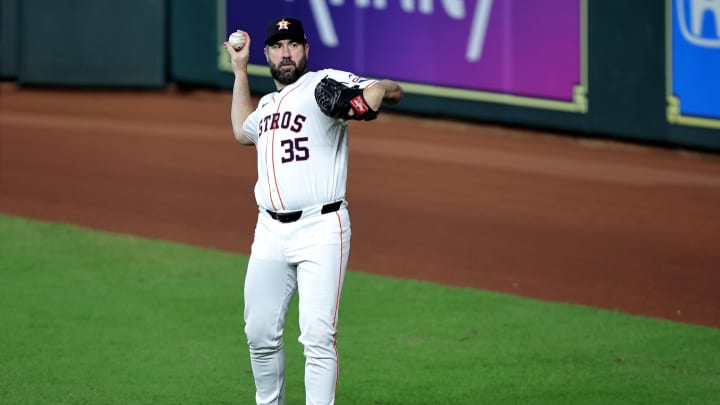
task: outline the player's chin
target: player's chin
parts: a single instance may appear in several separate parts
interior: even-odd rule
[[[289,69],[280,68],[277,73],[276,80],[281,83],[286,84],[290,84],[295,82],[299,77],[298,71],[293,66]]]

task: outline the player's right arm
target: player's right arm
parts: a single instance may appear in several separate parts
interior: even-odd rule
[[[249,87],[247,68],[249,57],[250,36],[243,31],[246,40],[244,46],[237,50],[226,41],[224,45],[231,59],[232,69],[235,76],[233,87],[232,101],[231,106],[231,121],[233,133],[235,138],[240,144],[247,145],[254,145],[253,141],[243,132],[243,124],[246,118],[253,112],[254,108]]]

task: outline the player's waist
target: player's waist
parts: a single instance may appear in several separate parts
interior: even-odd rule
[[[261,214],[266,215],[277,221],[284,223],[289,223],[297,221],[302,218],[306,218],[321,215],[328,214],[340,210],[342,207],[347,205],[346,200],[340,200],[329,203],[315,205],[301,210],[287,211],[274,211],[260,207]]]

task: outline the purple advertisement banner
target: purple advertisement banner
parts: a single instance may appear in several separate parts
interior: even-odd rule
[[[252,40],[251,63],[264,66],[263,39],[267,23],[276,17],[291,16],[303,20],[310,47],[309,67],[314,70],[329,67],[346,70],[368,77],[385,77],[431,89],[471,91],[506,97],[498,102],[507,102],[507,96],[573,103],[584,97],[583,7],[585,0],[289,0],[275,0],[253,1],[225,0],[225,36],[236,29],[242,29],[250,33]]]

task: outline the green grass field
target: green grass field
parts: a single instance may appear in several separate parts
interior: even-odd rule
[[[253,404],[254,392],[242,324],[242,288],[246,256],[17,218],[0,216],[0,404]],[[372,405],[435,404],[711,404],[720,401],[720,330],[577,306],[540,302],[502,294],[380,277],[349,270],[341,303],[338,344],[342,365],[336,403]],[[285,340],[288,356],[288,405],[303,404],[302,353],[298,340],[296,303],[292,306]]]

